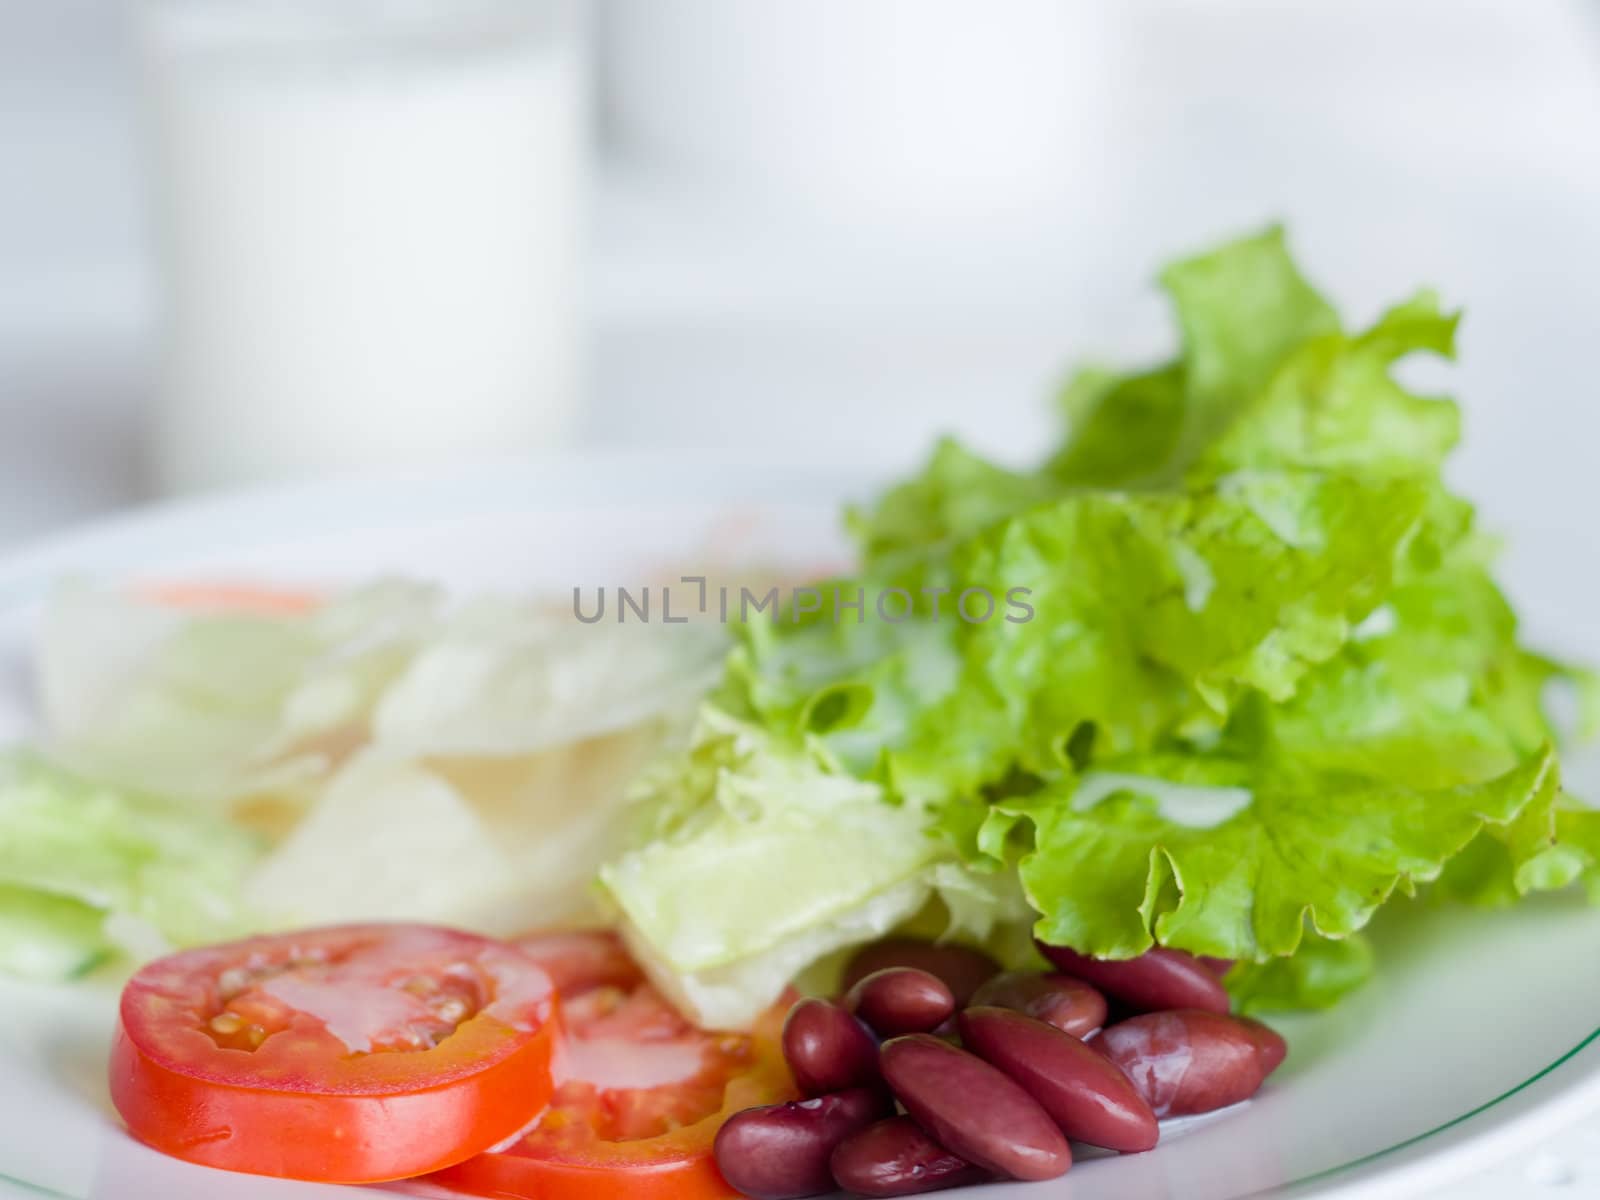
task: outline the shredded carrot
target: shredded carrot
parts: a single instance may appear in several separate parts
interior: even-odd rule
[[[140,586],[134,593],[140,599],[163,606],[205,612],[221,612],[268,616],[284,616],[305,615],[321,607],[325,598],[316,592],[279,589],[251,584],[173,582]]]

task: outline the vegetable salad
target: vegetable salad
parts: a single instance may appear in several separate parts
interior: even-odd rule
[[[1129,959],[1159,946],[1235,963],[1225,984],[1245,1009],[1321,1008],[1361,984],[1373,968],[1361,931],[1393,897],[1419,894],[1493,905],[1578,883],[1600,896],[1600,815],[1563,791],[1548,694],[1560,685],[1593,694],[1587,674],[1524,645],[1493,571],[1493,542],[1443,476],[1461,421],[1451,398],[1414,393],[1395,375],[1404,358],[1453,356],[1459,316],[1422,291],[1354,330],[1300,273],[1276,228],[1172,264],[1161,275],[1179,334],[1171,360],[1141,369],[1081,369],[1059,393],[1064,438],[1023,470],[942,441],[921,470],[845,516],[859,552],[853,571],[810,588],[810,600],[722,625],[578,624],[564,604],[486,597],[459,603],[428,585],[392,580],[327,596],[173,587],[154,594],[65,583],[44,618],[36,662],[46,736],[0,759],[0,969],[48,979],[253,931],[380,918],[441,922],[503,935],[549,926],[614,925],[658,993],[699,1027],[747,1031],[795,982],[824,977],[850,949],[904,931],[979,947],[1005,967],[1037,965],[1035,939],[1097,959]],[[900,597],[892,616],[865,598]]]

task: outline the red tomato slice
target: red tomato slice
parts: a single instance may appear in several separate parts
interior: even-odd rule
[[[563,982],[562,1033],[553,1067],[558,1083],[549,1108],[532,1130],[505,1150],[478,1156],[436,1175],[440,1183],[485,1195],[532,1200],[716,1200],[738,1196],[716,1169],[712,1148],[716,1132],[727,1118],[744,1108],[791,1099],[797,1094],[783,1058],[780,1039],[787,1000],[768,1013],[750,1035],[707,1032],[694,1028],[644,980],[615,937],[603,934],[533,936],[517,944]]]
[[[259,938],[171,955],[139,970],[123,993],[110,1067],[111,1097],[135,1138],[175,1157],[230,1170],[318,1181],[377,1182],[428,1173],[481,1152],[513,1135],[546,1106],[551,1092],[553,987],[546,972],[513,948],[482,937],[426,926],[396,924],[337,927]]]
[[[564,933],[559,932],[530,935],[515,942],[517,948],[538,963],[549,974],[563,999],[600,987],[610,987],[630,990],[644,981],[643,973],[622,944],[620,938],[610,933],[592,931]]]

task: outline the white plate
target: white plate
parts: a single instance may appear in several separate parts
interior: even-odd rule
[[[1238,1108],[1169,1128],[1160,1148],[1148,1154],[1085,1160],[1058,1183],[963,1192],[1059,1200],[1217,1200],[1230,1197],[1407,1195],[1472,1174],[1600,1103],[1600,914],[1563,895],[1504,913],[1441,912],[1379,928],[1379,980],[1330,1015],[1280,1022],[1293,1047],[1285,1067],[1260,1097]],[[27,637],[40,597],[60,576],[86,573],[118,579],[243,576],[295,583],[351,582],[386,570],[436,577],[462,589],[590,587],[631,583],[667,564],[695,565],[715,553],[804,566],[835,560],[844,550],[834,519],[837,499],[855,490],[845,478],[768,466],[718,464],[699,459],[628,456],[495,468],[456,475],[298,488],[154,511],[57,539],[0,564],[0,742],[28,726]],[[0,993],[0,1195],[228,1200],[349,1195],[345,1190],[220,1173],[167,1159],[132,1142],[121,1130],[106,1097],[103,1076],[115,987],[42,987],[3,982]]]

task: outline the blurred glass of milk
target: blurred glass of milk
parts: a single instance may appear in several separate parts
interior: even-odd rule
[[[152,435],[151,464],[158,486],[174,490],[521,451],[565,439],[581,387],[580,276],[587,127],[582,15],[575,0],[150,0],[140,9],[139,34],[154,135],[158,233],[165,292],[163,372]]]

